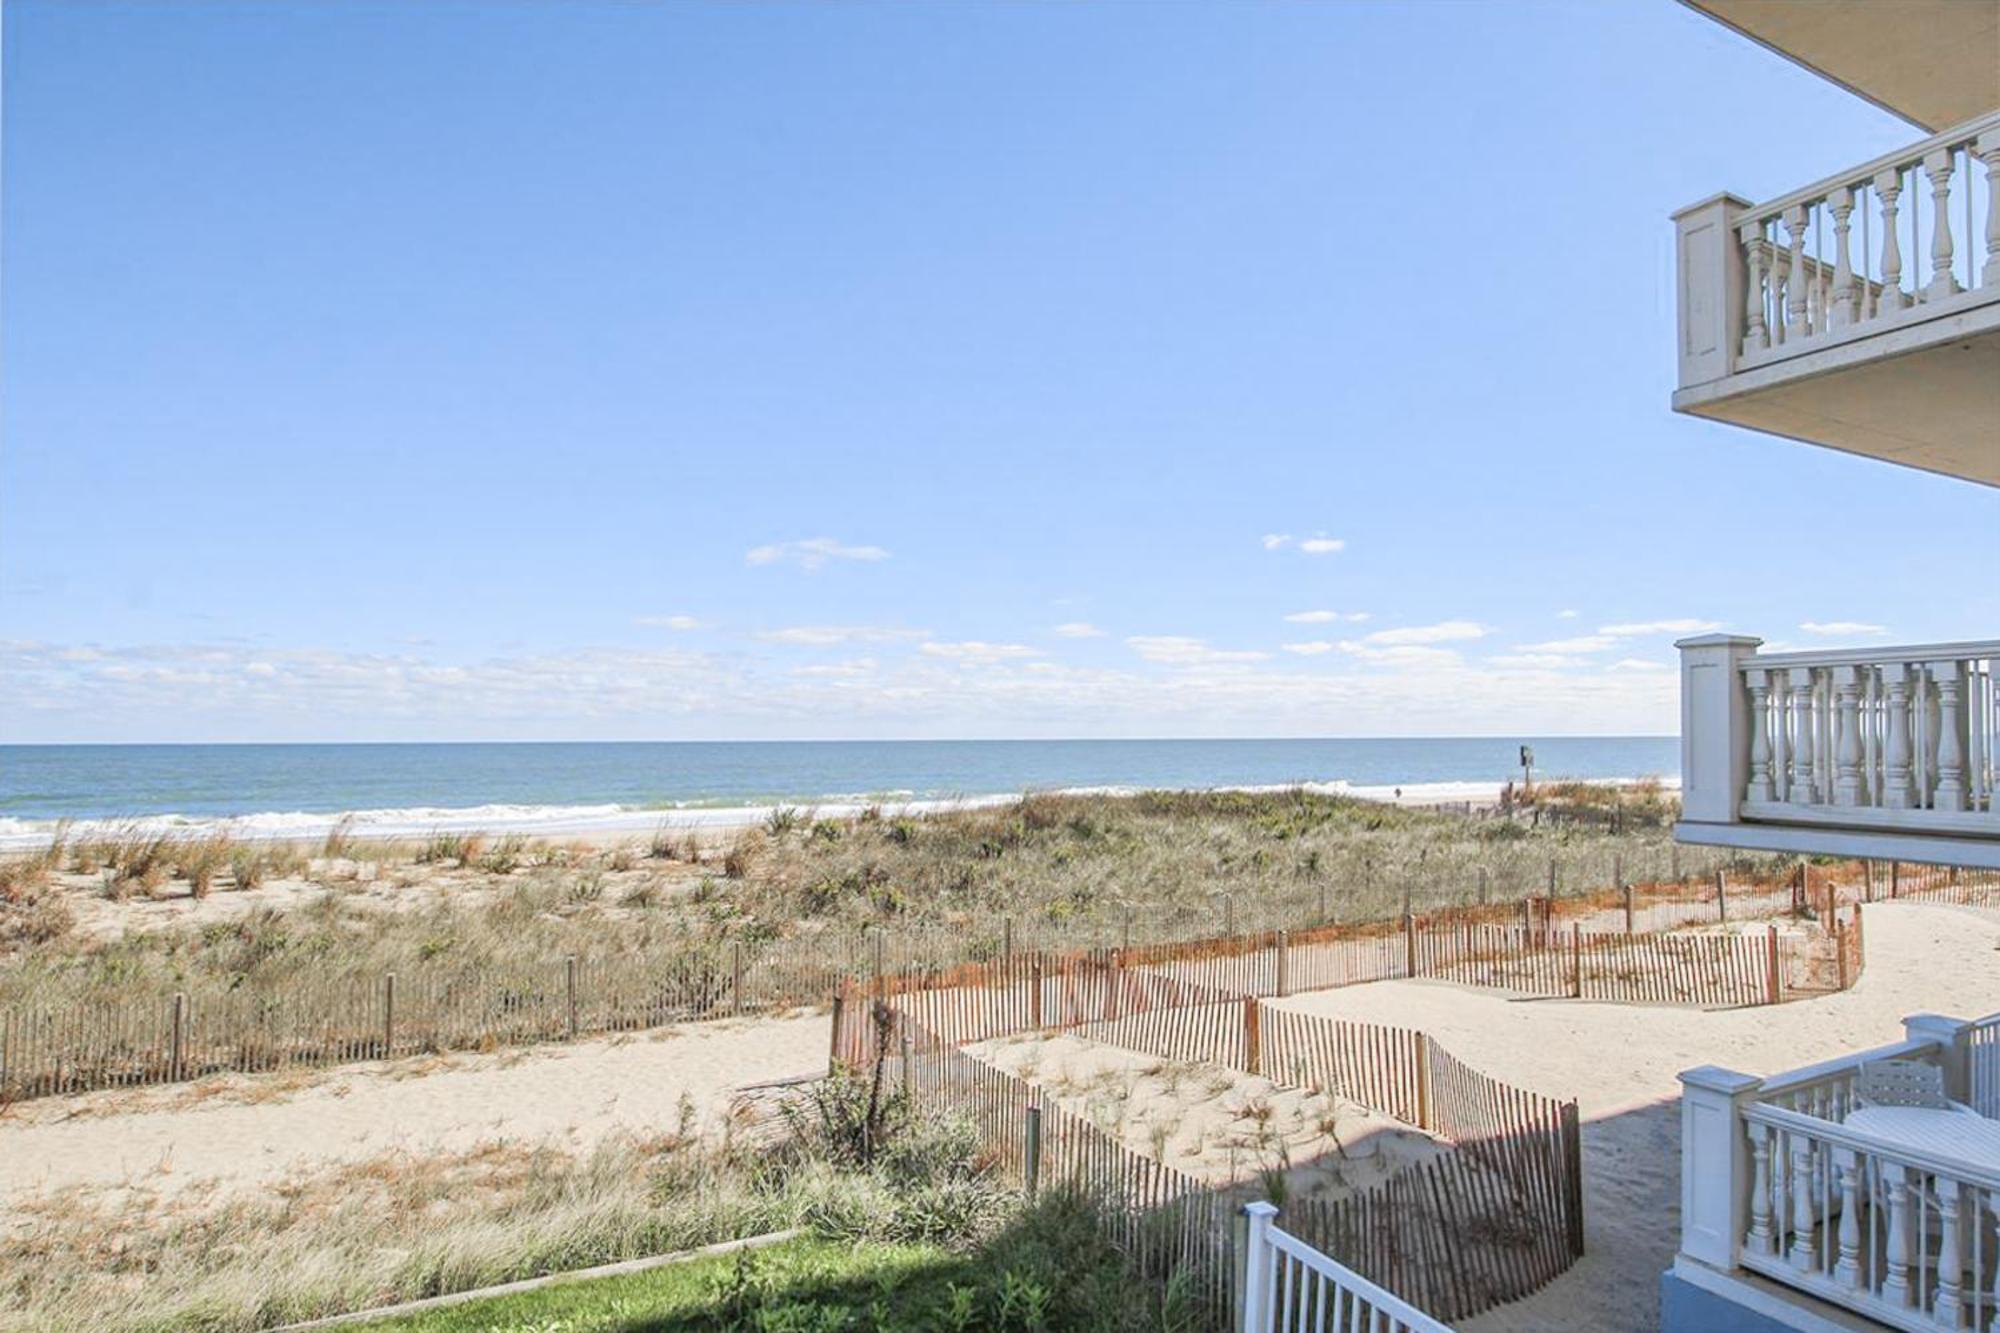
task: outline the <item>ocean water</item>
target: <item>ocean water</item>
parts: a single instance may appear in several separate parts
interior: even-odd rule
[[[1538,776],[1678,779],[1678,742],[1672,737],[1386,739],[580,743],[457,743],[69,746],[0,745],[0,847],[40,841],[55,820],[150,823],[194,830],[224,823],[242,835],[312,836],[348,816],[363,835],[408,836],[446,827],[571,833],[678,822],[724,822],[782,803],[842,812],[870,804],[918,809],[1002,799],[1030,790],[1275,787],[1301,784],[1368,795],[1404,794],[1443,800],[1478,798],[1518,775],[1518,745],[1534,747]]]

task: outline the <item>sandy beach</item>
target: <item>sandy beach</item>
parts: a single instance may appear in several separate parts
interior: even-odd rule
[[[1753,1074],[1775,1073],[1902,1039],[1901,1018],[1925,1011],[1970,1018],[2000,1010],[2000,916],[1969,909],[1880,902],[1868,909],[1869,957],[1864,975],[1850,992],[1782,1006],[1709,1012],[1581,1002],[1518,1000],[1435,982],[1390,982],[1301,995],[1277,1003],[1306,1012],[1421,1028],[1488,1074],[1551,1096],[1579,1098],[1583,1126],[1587,1254],[1571,1271],[1542,1292],[1464,1325],[1481,1333],[1544,1333],[1548,1330],[1645,1330],[1657,1327],[1657,1281],[1678,1246],[1679,1149],[1679,1070],[1711,1063]]]

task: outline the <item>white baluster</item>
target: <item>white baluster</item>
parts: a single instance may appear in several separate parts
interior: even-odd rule
[[[1949,219],[1950,181],[1955,166],[1953,153],[1947,149],[1938,149],[1926,154],[1922,163],[1930,184],[1933,201],[1934,223],[1931,249],[1932,279],[1923,291],[1927,300],[1942,300],[1962,291],[1952,271],[1954,248]]]
[[[1751,1126],[1753,1172],[1748,1239],[1750,1249],[1757,1254],[1770,1255],[1776,1250],[1772,1220],[1771,1193],[1771,1143],[1773,1132],[1767,1125]]]
[[[1882,805],[1893,811],[1907,811],[1916,804],[1916,786],[1912,781],[1912,756],[1910,752],[1910,669],[1900,662],[1891,662],[1882,670],[1888,691],[1888,771],[1882,795]]]
[[[1746,684],[1751,698],[1750,776],[1744,799],[1751,801],[1770,801],[1774,799],[1771,768],[1769,689],[1769,672],[1761,669],[1752,669],[1746,672]]]
[[[1984,165],[1988,189],[1985,231],[1986,258],[1980,282],[1985,287],[2000,286],[2000,130],[1988,130],[1979,135],[1973,150]]]
[[[1832,284],[1830,327],[1841,328],[1857,322],[1856,287],[1850,255],[1849,237],[1850,217],[1854,207],[1854,193],[1851,188],[1843,187],[1828,195],[1827,205],[1833,219],[1835,262]]]
[[[1964,811],[1966,803],[1964,730],[1961,708],[1962,672],[1959,662],[1936,662],[1930,664],[1937,687],[1939,739],[1937,748],[1938,780],[1935,796],[1935,808],[1948,811]]]
[[[1837,669],[1837,742],[1834,802],[1845,807],[1866,803],[1866,792],[1861,766],[1862,753],[1859,712],[1859,698],[1861,686],[1861,668],[1844,667]]]
[[[1888,1198],[1889,1216],[1886,1247],[1886,1269],[1881,1288],[1882,1298],[1893,1306],[1910,1306],[1914,1301],[1910,1281],[1911,1255],[1911,1191],[1907,1179],[1907,1167],[1891,1162],[1882,1162],[1881,1172]]]
[[[1937,1282],[1933,1312],[1934,1321],[1950,1329],[1959,1329],[1963,1322],[1963,1242],[1960,1225],[1961,1197],[1959,1184],[1943,1177],[1937,1177],[1940,1236],[1936,1267]]]
[[[1803,205],[1794,205],[1783,217],[1789,240],[1786,271],[1786,331],[1788,337],[1807,337],[1810,331],[1808,316],[1810,280],[1806,276],[1803,258],[1803,249],[1806,231],[1807,211]]]
[[[1856,1154],[1847,1150],[1838,1150],[1839,1158],[1837,1166],[1841,1203],[1841,1213],[1838,1231],[1838,1257],[1833,1274],[1834,1280],[1858,1289],[1862,1284],[1862,1270],[1859,1263],[1860,1233],[1857,1181],[1859,1172]]]
[[[1790,1145],[1791,1173],[1792,1240],[1788,1258],[1794,1267],[1809,1271],[1815,1268],[1813,1193],[1814,1142],[1807,1134],[1793,1133]]]
[[[1813,737],[1814,689],[1813,671],[1809,668],[1795,668],[1789,673],[1794,729],[1792,744],[1789,801],[1798,804],[1815,804],[1819,800],[1814,778],[1815,748]]]
[[[1921,747],[1919,768],[1920,804],[1926,808],[1933,808],[1938,779],[1938,755],[1941,726],[1937,682],[1929,664],[1925,664],[1920,670],[1917,714],[1920,724],[1919,743]]]
[[[1745,329],[1741,351],[1746,355],[1769,348],[1771,344],[1766,318],[1766,273],[1771,247],[1763,240],[1761,223],[1745,223],[1740,230],[1748,271],[1745,298]]]
[[[1881,290],[1876,307],[1876,317],[1887,317],[1907,307],[1908,299],[1901,287],[1902,261],[1897,227],[1899,198],[1902,187],[1901,171],[1897,169],[1885,169],[1876,175],[1874,184],[1881,201],[1883,240],[1881,256]]]

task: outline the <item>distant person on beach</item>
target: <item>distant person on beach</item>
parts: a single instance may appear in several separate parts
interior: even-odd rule
[[[1394,798],[1398,803],[1402,798],[1402,790],[1399,786],[1394,789]]]

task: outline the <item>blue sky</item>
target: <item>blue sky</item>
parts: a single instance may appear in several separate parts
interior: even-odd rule
[[[1934,577],[1994,522],[1993,492],[1673,416],[1671,209],[1722,189],[1766,198],[1922,134],[1665,0],[1608,5],[914,4],[12,4],[4,12],[4,405],[0,431],[0,738],[12,741],[1143,735],[1345,735],[1672,732],[1675,627],[1714,624],[1788,642],[1856,642],[1870,625],[1902,642],[1970,637],[2000,613],[1993,581]]]

